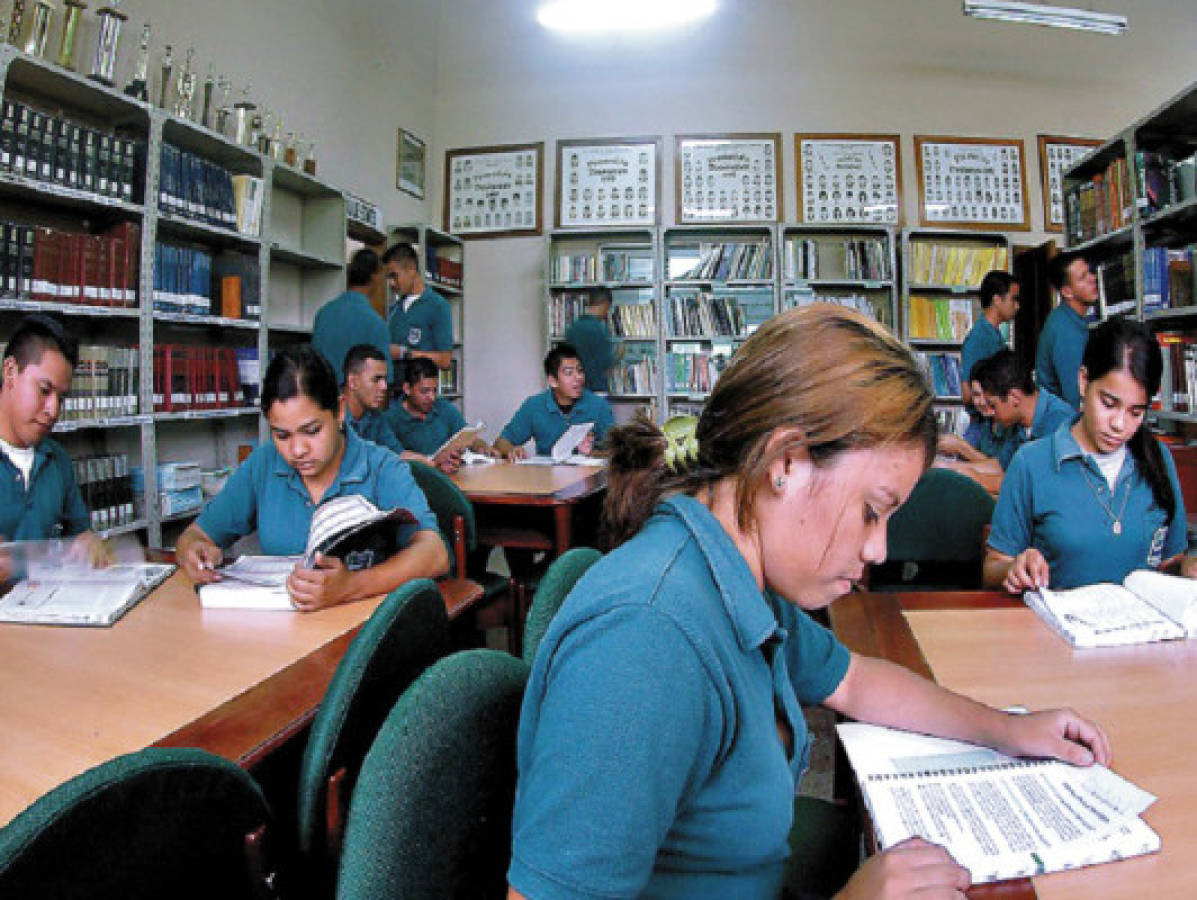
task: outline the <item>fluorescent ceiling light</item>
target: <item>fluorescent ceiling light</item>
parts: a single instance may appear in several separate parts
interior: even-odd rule
[[[1110,35],[1122,35],[1127,29],[1127,17],[1123,15],[1102,13],[1079,8],[1052,6],[1015,0],[963,0],[964,15],[979,18],[1087,31]]]
[[[554,30],[576,33],[593,33],[619,31],[644,31],[680,25],[712,15],[716,7],[716,0],[552,0],[541,4],[537,14],[538,21],[545,27]]]

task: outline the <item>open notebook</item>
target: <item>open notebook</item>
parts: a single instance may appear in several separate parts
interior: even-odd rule
[[[110,626],[147,595],[177,568],[169,564],[122,564],[100,569],[66,566],[30,572],[28,576],[17,582],[0,601],[0,622],[61,625]]]

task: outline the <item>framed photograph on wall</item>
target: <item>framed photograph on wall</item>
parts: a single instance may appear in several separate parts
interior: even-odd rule
[[[902,220],[900,140],[899,135],[834,133],[800,134],[794,136],[798,197],[798,219],[804,223],[821,224],[874,224],[898,226]]]
[[[919,183],[919,212],[921,225],[977,230],[1027,231],[1030,227],[1023,142],[1018,139],[915,135],[914,142]]]
[[[426,150],[424,142],[413,134],[402,129],[398,129],[397,171],[397,189],[423,200],[426,192]]]
[[[443,224],[445,230],[466,239],[538,235],[542,233],[543,142],[523,144],[454,149],[446,151]]]
[[[629,227],[654,226],[659,220],[660,138],[656,137],[562,140],[557,142],[557,168],[555,204],[555,220],[558,228]]]
[[[675,191],[677,219],[680,224],[733,223],[771,223],[780,220],[782,207],[779,133],[679,135],[675,137]]]
[[[1045,231],[1062,232],[1064,223],[1063,182],[1065,173],[1077,162],[1101,144],[1100,140],[1093,139],[1045,135],[1040,134],[1038,140],[1040,177],[1043,200],[1043,227]]]

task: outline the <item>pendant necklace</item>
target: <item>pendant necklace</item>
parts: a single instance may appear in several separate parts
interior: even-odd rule
[[[1100,488],[1093,483],[1086,463],[1082,461],[1081,468],[1082,474],[1087,484],[1100,504],[1112,521],[1112,531],[1115,536],[1120,536],[1122,532],[1121,520],[1125,510],[1129,497],[1132,479],[1127,478],[1127,488],[1119,512],[1115,514],[1111,505],[1106,503],[1101,493]],[[1114,499],[1113,491],[1110,499]]]

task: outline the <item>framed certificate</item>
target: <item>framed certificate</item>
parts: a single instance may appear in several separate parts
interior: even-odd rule
[[[1062,232],[1064,223],[1063,182],[1065,173],[1077,162],[1103,142],[1093,139],[1042,135],[1038,136],[1040,176],[1043,200],[1043,227],[1045,231]]]
[[[426,151],[424,142],[412,133],[398,129],[398,142],[396,188],[419,199],[425,198],[425,167]]]
[[[898,135],[848,134],[796,134],[794,139],[797,175],[799,218],[803,223],[826,224],[865,224],[900,225],[902,217],[900,139]]]
[[[655,137],[563,140],[557,142],[557,171],[555,205],[557,228],[631,227],[654,226],[659,219],[660,139]]]
[[[524,144],[446,150],[443,224],[445,230],[463,238],[531,236],[542,234],[543,143]]]
[[[1024,231],[1030,228],[1023,146],[1022,140],[915,135],[914,141],[918,174],[920,223],[925,226],[939,226],[981,230],[1007,230]]]
[[[676,140],[675,181],[676,208],[679,224],[726,223],[770,223],[780,220],[782,203],[780,156],[780,133],[747,134],[677,135]]]

